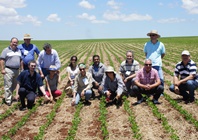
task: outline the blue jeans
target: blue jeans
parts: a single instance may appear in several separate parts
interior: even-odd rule
[[[188,98],[193,99],[194,99],[194,92],[198,86],[198,82],[194,80],[188,80],[186,83],[180,84],[178,88],[179,88],[179,91],[181,95],[182,95],[184,99],[190,99]],[[170,91],[173,92],[174,92],[174,85],[172,84],[169,88]],[[189,94],[186,92],[189,91]]]
[[[160,76],[161,85],[164,86],[164,78],[162,68],[159,66],[152,66],[152,68],[156,69],[158,72],[159,78]]]
[[[90,90],[86,90],[84,96],[85,96],[85,100],[89,100],[92,94],[92,91]],[[75,105],[76,104],[78,104],[81,98],[81,94],[80,96],[81,93],[76,93]]]

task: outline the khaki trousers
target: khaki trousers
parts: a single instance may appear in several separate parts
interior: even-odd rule
[[[5,102],[7,103],[11,103],[12,99],[12,95],[14,90],[15,90],[17,83],[17,78],[19,74],[19,70],[15,69],[5,68],[6,75],[5,73],[4,76],[4,84],[5,98]]]

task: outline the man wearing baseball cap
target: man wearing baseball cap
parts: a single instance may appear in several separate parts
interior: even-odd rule
[[[33,44],[30,43],[32,38],[30,35],[31,34],[25,34],[23,40],[24,38],[24,43],[19,45],[18,48],[19,49],[21,50],[22,54],[23,64],[24,70],[28,70],[28,64],[31,60],[35,60],[34,55],[35,52],[37,55],[38,56],[40,52],[37,46]]]
[[[189,51],[185,50],[181,53],[181,57],[182,61],[176,64],[176,67],[174,73],[173,83],[170,87],[169,89],[173,92],[182,96],[183,96],[183,102],[184,100],[186,104],[189,103],[194,102],[195,98],[194,96],[194,92],[198,86],[198,81],[197,72],[197,67],[194,61],[190,59],[190,55]]]

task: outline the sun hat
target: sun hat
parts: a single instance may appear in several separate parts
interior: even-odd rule
[[[112,66],[108,66],[105,71],[105,73],[110,72],[111,72],[115,73],[114,68]]]
[[[50,65],[49,70],[56,71],[57,69],[58,68],[54,65]]]
[[[31,34],[25,34],[24,37],[24,39],[31,39],[33,38],[29,35]]]
[[[85,69],[86,67],[87,66],[83,63],[80,63],[78,67],[80,68],[78,69]]]
[[[161,36],[159,35],[157,30],[151,30],[148,34],[147,32],[147,36],[151,36],[149,35],[154,34],[158,35],[159,38]]]
[[[184,50],[181,55],[188,55],[189,56],[190,55],[189,51],[185,50]]]

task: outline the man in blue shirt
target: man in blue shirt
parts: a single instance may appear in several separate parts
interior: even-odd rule
[[[102,87],[100,86],[103,78],[105,75],[105,71],[106,67],[102,62],[101,64],[99,55],[94,55],[93,58],[93,66],[92,64],[89,68],[89,71],[92,75],[93,79],[93,83],[91,84],[93,84],[93,88],[98,90],[98,92],[100,95],[101,97],[102,93]],[[95,95],[94,92],[92,92],[92,96],[94,99]]]
[[[161,85],[164,85],[164,80],[162,68],[162,59],[165,55],[165,47],[163,43],[158,40],[159,37],[160,39],[160,36],[157,31],[158,30],[151,30],[148,34],[147,32],[147,36],[150,36],[150,42],[149,40],[146,44],[145,42],[144,48],[144,52],[146,57],[146,59],[150,59],[152,62],[152,67],[158,71],[158,75],[159,75],[161,81]]]
[[[48,100],[50,100],[48,96],[46,95],[41,76],[35,71],[36,66],[36,62],[37,61],[33,60],[28,63],[29,70],[25,70],[21,72],[17,79],[16,95],[16,99],[19,99],[20,96],[21,105],[20,110],[23,111],[26,109],[25,100],[26,97],[27,99],[27,108],[30,109],[31,109],[35,100],[36,94],[37,93],[35,93],[38,86],[41,91],[44,96],[45,94],[45,98]]]
[[[28,68],[28,62],[32,60],[35,60],[34,55],[35,52],[37,54],[37,58],[40,52],[36,45],[30,43],[32,38],[29,34],[25,34],[24,37],[24,43],[19,45],[18,48],[21,50],[22,54],[23,64],[24,70],[27,70]]]

